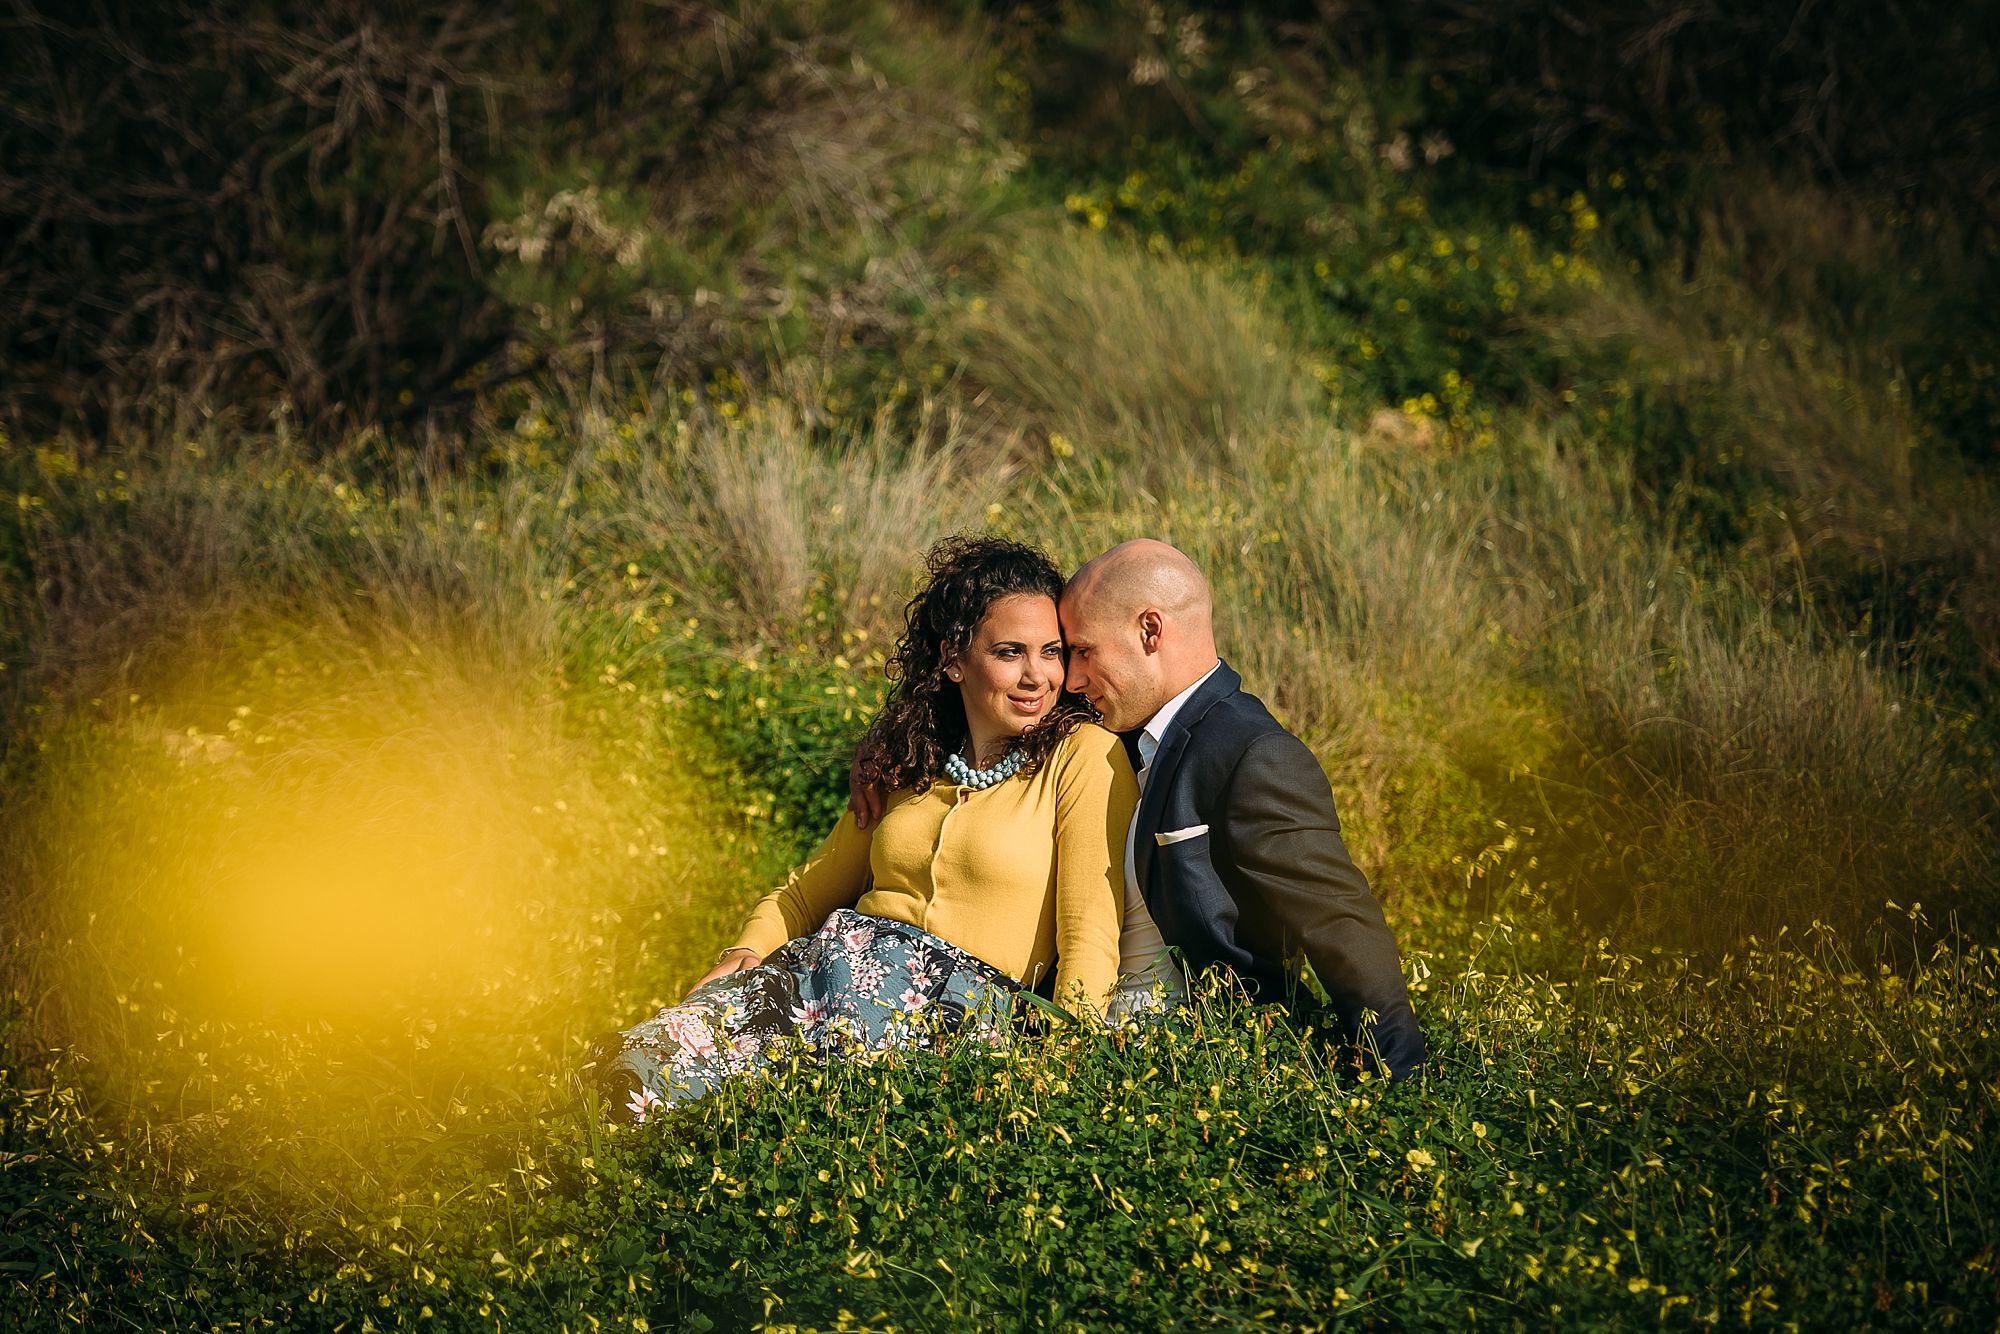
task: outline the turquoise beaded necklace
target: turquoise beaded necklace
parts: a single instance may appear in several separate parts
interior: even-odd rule
[[[978,790],[989,788],[1007,780],[1020,771],[1026,761],[1025,751],[1017,746],[1003,759],[987,769],[975,769],[957,753],[948,754],[943,766],[947,777],[958,784]]]

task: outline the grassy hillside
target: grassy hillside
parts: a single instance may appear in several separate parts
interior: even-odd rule
[[[1995,1320],[1996,821],[1995,236],[1972,85],[1894,83],[1895,43],[1836,5],[1793,51],[1747,18],[1664,35],[1615,7],[1541,47],[1540,98],[1519,88],[1514,33],[1440,10],[1232,13],[1169,5],[982,10],[849,4],[625,7],[478,23],[416,6],[341,47],[345,10],[281,24],[243,16],[129,35],[158,58],[67,119],[10,105],[0,135],[19,176],[1,274],[33,293],[0,328],[0,497],[0,908],[7,997],[0,1060],[0,1326],[407,1328],[1366,1326],[1985,1327]],[[1225,654],[1328,768],[1351,845],[1397,927],[1437,1070],[1392,1092],[1340,1077],[1310,1020],[1209,999],[1182,1023],[1137,1039],[1057,1031],[1008,1052],[795,1072],[638,1133],[604,1131],[570,1078],[587,1040],[679,995],[759,891],[830,824],[922,549],[966,529],[1030,539],[1070,564],[1139,533],[1177,542],[1212,575]],[[154,205],[226,161],[267,162],[271,188],[66,250],[35,229]],[[1765,102],[1673,93],[1754,48],[1772,73]],[[1878,83],[1810,99],[1810,50],[1853,54]],[[87,66],[128,48],[44,23],[31,31]],[[1960,156],[1884,153],[1929,127]],[[1605,82],[1606,51],[1661,82]],[[91,148],[93,203],[62,184]]]

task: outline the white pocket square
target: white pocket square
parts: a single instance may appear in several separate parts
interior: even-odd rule
[[[1178,830],[1157,832],[1154,836],[1157,845],[1166,846],[1192,839],[1209,832],[1209,826],[1205,823]]]

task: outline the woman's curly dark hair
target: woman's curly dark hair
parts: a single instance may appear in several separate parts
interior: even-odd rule
[[[904,632],[885,666],[893,683],[886,703],[860,744],[855,767],[857,780],[889,790],[925,791],[941,772],[946,757],[966,744],[968,727],[960,688],[946,676],[946,665],[964,652],[989,609],[1001,598],[1025,594],[1060,599],[1066,580],[1048,556],[1033,547],[996,538],[957,536],[938,541],[925,556],[929,580],[906,606]],[[1017,738],[1009,749],[1026,751],[1023,773],[1036,772],[1064,737],[1095,715],[1083,697],[1062,690],[1051,713]]]

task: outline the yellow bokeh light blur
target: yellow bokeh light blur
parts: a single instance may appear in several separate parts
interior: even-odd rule
[[[512,918],[507,911],[520,862],[520,829],[503,826],[490,808],[467,815],[467,792],[427,787],[411,775],[403,809],[392,819],[324,795],[307,809],[280,812],[268,835],[250,839],[220,866],[205,929],[216,977],[245,998],[340,1015],[371,1011],[382,1001],[410,999],[476,983],[504,957]],[[372,776],[360,772],[346,781],[365,784]]]
[[[73,880],[102,976],[84,986],[124,988],[143,978],[175,977],[174,992],[216,1019],[357,1020],[450,1010],[453,996],[505,985],[537,875],[551,863],[551,820],[595,787],[549,714],[503,683],[451,670],[441,652],[409,653],[410,662],[388,664],[356,654],[322,663],[294,645],[285,650],[285,671],[251,671],[234,662],[201,673],[200,686],[130,708],[118,726],[94,732],[92,761],[76,767],[101,777],[68,813],[61,839],[73,849]]]

